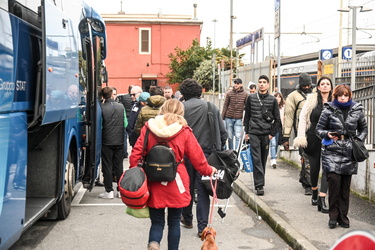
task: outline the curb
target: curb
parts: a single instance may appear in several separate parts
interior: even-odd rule
[[[244,185],[241,181],[238,180],[233,183],[233,189],[236,194],[254,211],[256,211],[256,203],[258,206],[258,213],[262,218],[280,237],[286,241],[286,243],[294,249],[303,250],[319,250],[312,243],[297,231],[283,219],[266,204],[263,200],[259,198],[255,201],[254,197],[251,197],[251,194],[255,194],[249,188]]]

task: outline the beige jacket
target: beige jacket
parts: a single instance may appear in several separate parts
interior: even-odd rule
[[[310,116],[314,108],[317,106],[318,102],[318,95],[316,92],[308,96],[306,100],[300,113],[298,126],[298,130],[297,137],[294,139],[293,144],[294,147],[301,147],[305,148],[307,145],[306,132],[309,128],[311,124],[310,120]]]

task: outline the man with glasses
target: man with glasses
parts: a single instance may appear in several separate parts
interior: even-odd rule
[[[137,101],[137,100],[143,91],[141,87],[139,86],[135,86],[131,89],[130,94],[133,103],[128,121],[128,125],[126,129],[127,132],[129,136],[129,144],[133,147],[138,137],[134,132],[134,129],[137,118],[140,111],[143,106],[142,103]]]
[[[248,93],[243,89],[242,80],[238,78],[234,80],[234,85],[233,90],[229,91],[226,95],[222,113],[222,117],[225,122],[228,134],[228,143],[229,149],[233,149],[237,150],[242,131],[242,121],[244,108],[248,95]],[[236,144],[235,143],[235,149],[233,143],[234,136]]]

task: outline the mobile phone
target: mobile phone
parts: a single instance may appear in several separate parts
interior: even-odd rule
[[[331,136],[334,136],[338,137],[341,135],[337,132],[330,132]]]

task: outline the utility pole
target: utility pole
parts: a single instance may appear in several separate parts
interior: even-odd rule
[[[230,81],[229,86],[232,86],[233,72],[233,38],[233,4],[233,0],[230,0],[230,40],[229,44],[230,50]]]

